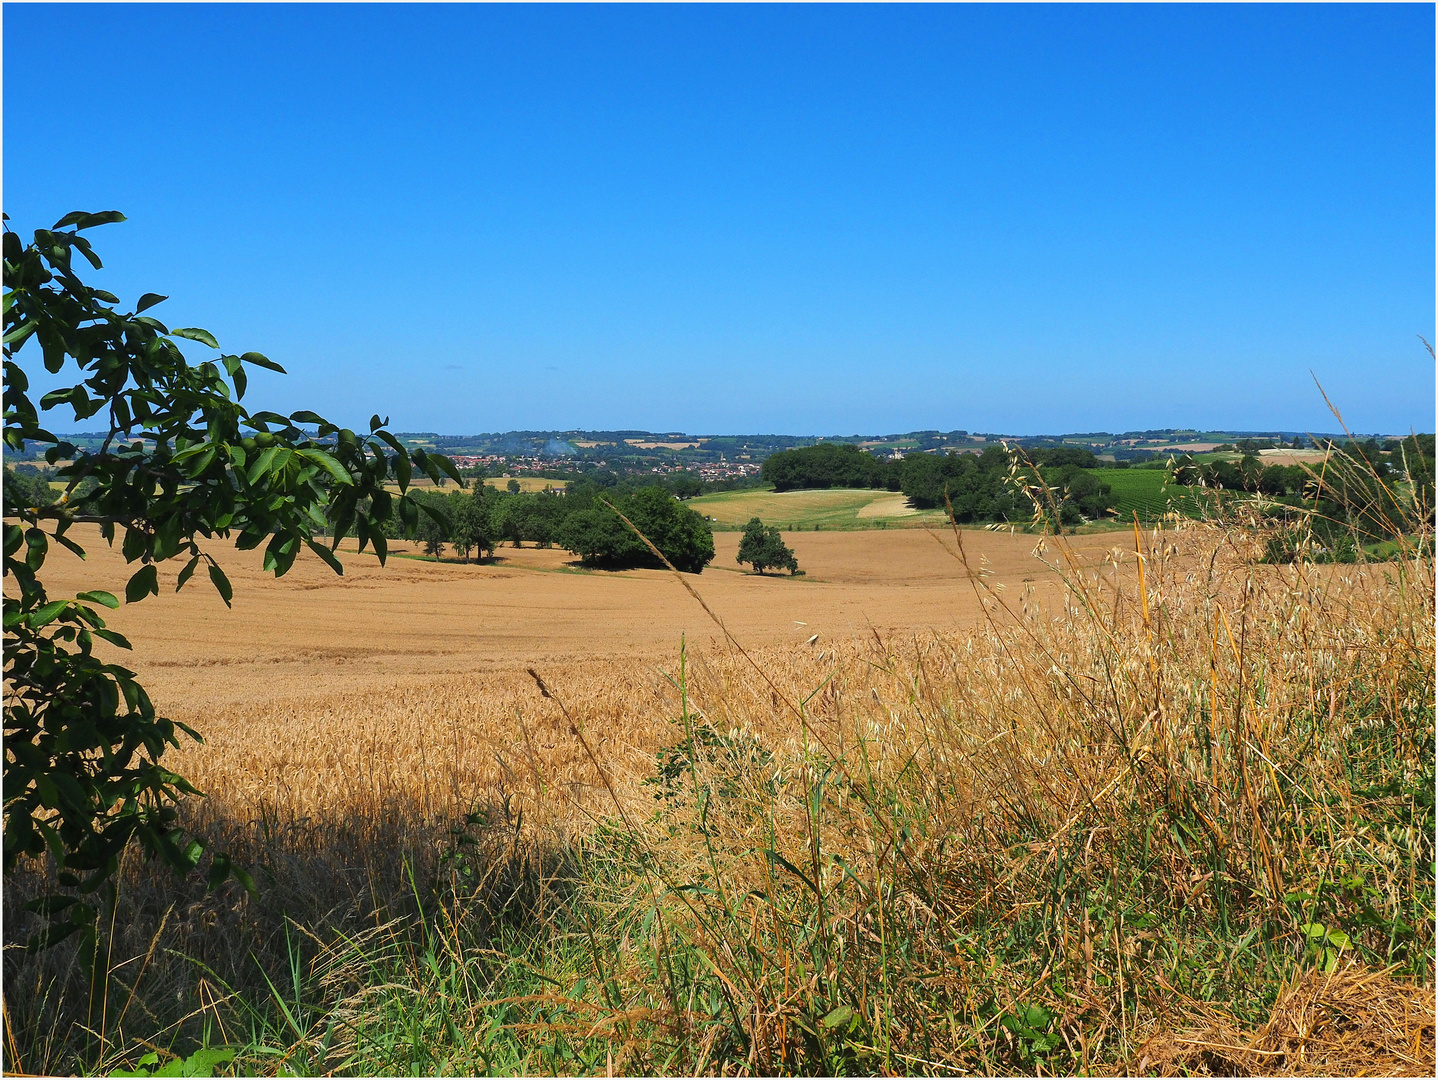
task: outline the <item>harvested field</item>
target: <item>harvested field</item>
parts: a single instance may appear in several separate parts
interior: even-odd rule
[[[1259,457],[1269,464],[1316,464],[1330,459],[1330,455],[1322,451],[1281,448],[1259,450]]]
[[[529,476],[511,477],[485,477],[482,482],[487,486],[505,491],[509,482],[513,479],[519,483],[521,491],[526,492],[542,491],[548,489],[565,489],[568,484],[568,480]],[[410,482],[410,488],[448,492],[458,490],[455,484],[448,480],[440,486],[426,477],[415,477]],[[400,490],[397,483],[388,483],[385,488],[395,494],[399,494]],[[466,481],[465,489],[472,489],[472,485],[481,481],[470,479]]]
[[[856,516],[860,519],[883,518],[900,518],[918,516],[923,512],[911,506],[906,497],[900,494],[873,500],[858,510]]]
[[[623,659],[641,667],[674,655],[686,630],[695,643],[717,642],[718,631],[669,573],[658,571],[587,571],[565,550],[501,547],[494,562],[481,565],[414,557],[412,546],[397,542],[385,568],[372,555],[349,555],[342,578],[306,553],[281,580],[260,569],[260,553],[213,547],[235,588],[232,611],[200,577],[174,594],[180,562],[160,567],[160,595],[114,612],[108,620],[135,645],[124,661],[138,671],[158,706],[179,718],[200,718],[221,705],[285,702],[328,694],[423,685],[443,676]],[[806,574],[800,578],[750,575],[735,562],[738,534],[717,534],[715,563],[693,582],[741,640],[750,645],[791,645],[820,633],[822,640],[968,626],[978,617],[978,603],[957,562],[924,530],[786,534]],[[968,555],[1001,583],[1053,591],[1054,576],[1033,554],[1036,536],[965,531]],[[131,568],[93,532],[72,531],[90,554],[84,564],[61,550],[52,554],[45,570],[53,595],[103,587],[120,594]],[[1096,563],[1124,540],[1114,535],[1075,538],[1075,548]]]
[[[160,707],[205,733],[165,758],[211,797],[185,801],[184,822],[255,872],[257,894],[175,878],[128,858],[109,942],[117,1017],[93,1049],[74,949],[7,958],[8,1069],[103,1072],[155,1043],[185,1054],[213,1029],[239,1052],[238,1071],[376,1074],[931,1072],[976,1074],[1358,1072],[1366,1055],[1386,1071],[1432,1075],[1432,567],[1425,559],[1347,567],[1255,566],[1253,535],[1196,526],[1143,537],[1145,576],[1136,574],[1129,533],[1043,541],[1070,569],[1062,582],[1031,555],[1038,537],[964,532],[978,587],[924,530],[788,535],[810,577],[756,577],[730,568],[738,536],[718,536],[719,563],[692,583],[750,651],[740,654],[667,574],[576,572],[563,552],[505,548],[496,566],[351,556],[343,580],[308,561],[277,582],[259,572],[257,556],[218,549],[236,586],[234,613],[194,586],[113,613]],[[120,555],[96,543],[86,567],[53,553],[47,576],[55,593],[125,580]],[[22,905],[47,887],[39,865],[6,882],[6,927],[35,925]],[[816,1051],[803,1038],[839,1016],[852,1026]],[[276,985],[305,1010],[270,1007]]]

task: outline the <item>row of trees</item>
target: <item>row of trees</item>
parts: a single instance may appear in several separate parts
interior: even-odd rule
[[[1115,503],[1111,486],[1089,471],[1100,463],[1092,451],[1074,447],[1037,448],[1032,455],[994,445],[977,454],[947,454],[911,453],[896,461],[881,459],[852,444],[825,443],[774,454],[764,463],[762,476],[779,490],[840,487],[879,488],[902,492],[915,508],[952,507],[954,518],[961,523],[1028,521],[1034,517],[1035,506],[1056,524],[1071,526],[1110,512]]]
[[[385,523],[389,537],[419,540],[429,554],[439,557],[447,546],[467,562],[471,555],[489,557],[500,543],[559,546],[580,556],[585,565],[608,568],[659,567],[664,564],[620,517],[622,513],[677,569],[698,574],[714,557],[712,531],[704,517],[682,505],[669,490],[659,485],[602,487],[592,483],[578,483],[566,492],[501,492],[481,484],[471,491],[425,492],[416,496],[427,512],[410,525],[393,516]]]
[[[1264,496],[1266,517],[1285,526],[1269,541],[1269,561],[1291,562],[1307,549],[1324,561],[1354,561],[1362,545],[1393,540],[1412,532],[1417,522],[1431,517],[1434,503],[1434,436],[1419,435],[1380,446],[1374,439],[1330,448],[1327,460],[1309,465],[1264,465],[1258,457],[1199,463],[1187,458],[1176,461],[1173,476],[1179,484]]]
[[[906,477],[916,469],[927,469],[925,462],[946,457],[920,451],[911,452],[896,460],[872,454],[851,443],[826,442],[815,445],[778,452],[765,459],[760,477],[779,491],[802,489],[867,488],[909,492],[905,485]],[[1095,469],[1116,464],[1099,459],[1090,449],[1068,446],[1006,449],[993,445],[978,455],[945,455],[983,458],[988,471],[1001,456],[1005,467],[1012,463],[1035,466],[1042,469],[1072,466],[1084,469]]]
[[[831,488],[885,488],[896,491],[900,489],[899,475],[892,462],[869,453],[852,443],[824,442],[815,445],[777,452],[765,459],[761,469],[761,478],[779,491]]]

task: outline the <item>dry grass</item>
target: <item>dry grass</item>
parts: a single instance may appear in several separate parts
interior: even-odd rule
[[[1432,1070],[1434,578],[1430,556],[1348,567],[1256,566],[1262,538],[1243,530],[1199,527],[1141,536],[1125,553],[1048,541],[1049,568],[1002,584],[973,549],[990,538],[907,534],[938,560],[950,606],[978,617],[804,638],[727,636],[662,575],[592,577],[526,572],[525,582],[625,582],[630,598],[665,584],[687,609],[690,649],[659,664],[612,659],[585,662],[560,649],[539,666],[549,697],[522,670],[450,670],[341,692],[331,679],[310,694],[204,697],[207,745],[175,759],[212,797],[190,809],[193,825],[257,868],[258,895],[178,884],[128,865],[110,941],[112,973],[102,1017],[89,1017],[66,953],[6,961],[6,1067],[59,1070],[133,1056],[142,1039],[183,1047],[203,1038],[244,1047],[246,1069],[361,1072],[871,1072],[1356,1071],[1359,1046],[1390,1071]],[[810,585],[707,574],[694,584],[717,613],[746,629],[744,601]],[[451,568],[416,563],[415,595],[456,621]],[[6,885],[7,943],[24,925],[17,905],[42,886],[38,868]]]
[[[1326,974],[1310,970],[1297,974],[1282,991],[1268,1021],[1256,1031],[1247,1031],[1217,1009],[1198,1009],[1210,1023],[1181,1034],[1163,1034],[1149,1039],[1139,1051],[1134,1070],[1140,1074],[1231,1076],[1430,1076],[1434,1075],[1434,988],[1391,979],[1385,972],[1352,967]]]

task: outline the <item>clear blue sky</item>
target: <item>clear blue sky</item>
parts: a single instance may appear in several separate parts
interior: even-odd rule
[[[4,5],[4,208],[23,235],[73,209],[121,209],[131,220],[91,234],[108,267],[96,280],[128,301],[149,289],[173,296],[155,312],[174,324],[207,326],[230,351],[263,350],[292,373],[253,381],[255,405],[314,408],[350,424],[387,412],[398,429],[459,433],[517,428],[637,428],[715,432],[841,433],[963,428],[1016,434],[1177,426],[1333,430],[1308,371],[1314,371],[1356,431],[1434,430],[1434,367],[1415,335],[1433,338],[1435,311],[1434,7],[1412,6],[985,7],[151,6]]]

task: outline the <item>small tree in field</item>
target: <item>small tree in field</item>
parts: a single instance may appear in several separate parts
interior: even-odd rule
[[[759,517],[753,517],[746,526],[736,558],[736,562],[751,564],[757,573],[762,574],[768,569],[786,569],[793,575],[798,573],[798,565],[792,550],[784,543],[777,527],[765,527]]]

